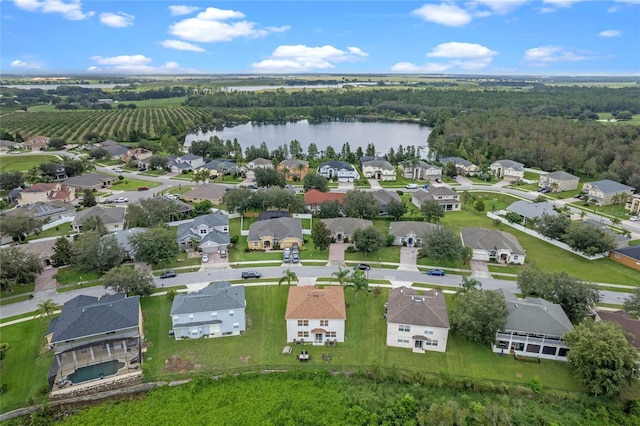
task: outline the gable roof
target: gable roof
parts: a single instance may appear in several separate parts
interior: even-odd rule
[[[366,166],[371,167],[378,167],[384,169],[390,170],[394,170],[394,166],[389,162],[385,159],[380,157],[361,157],[360,162],[362,167]]]
[[[133,248],[129,240],[130,236],[145,232],[149,230],[149,228],[141,227],[137,227],[124,230],[118,230],[110,234],[105,235],[100,238],[104,238],[108,235],[114,235],[118,244],[124,251],[130,255],[133,255]]]
[[[71,186],[94,186],[101,185],[106,182],[113,181],[114,177],[103,174],[97,173],[90,173],[77,176],[64,180],[64,184]]]
[[[232,161],[224,159],[215,159],[208,162],[201,167],[206,169],[220,171],[224,168],[228,171],[234,171],[237,167],[236,163]]]
[[[498,160],[494,162],[491,164],[492,166],[497,165],[499,165],[503,167],[513,168],[515,170],[519,171],[523,171],[524,169],[524,164],[511,160],[504,159],[502,160]]]
[[[511,234],[505,232],[476,227],[470,227],[468,228],[461,228],[460,230],[463,246],[468,246],[474,249],[478,249],[490,251],[497,249],[502,249],[506,248],[511,250],[515,254],[525,255],[524,251],[516,237]]]
[[[316,287],[302,286],[291,286],[289,290],[285,319],[346,319],[346,309],[344,297],[344,289],[339,286],[325,286],[322,290]]]
[[[190,153],[176,158],[175,160],[188,161],[199,160],[197,159],[203,160],[203,158],[204,157],[193,154],[190,154]]]
[[[51,190],[56,189],[55,188],[57,184],[55,183],[37,183],[25,189],[24,188],[22,192],[27,193],[34,193],[47,192]]]
[[[204,225],[208,228],[213,228],[217,226],[228,226],[229,222],[228,216],[222,212],[217,212],[202,216],[198,216],[191,221],[179,224],[177,231],[177,241],[184,241],[194,238],[202,243],[211,241],[220,244],[229,244],[230,240],[230,236],[226,233],[221,232],[214,229],[210,232],[206,234],[200,234],[191,230],[195,228]]]
[[[555,171],[541,176],[548,179],[552,179],[561,181],[574,180],[579,179],[578,177],[564,171]]]
[[[21,252],[29,254],[33,254],[37,256],[42,259],[48,258],[52,256],[54,252],[53,248],[56,242],[56,238],[49,240],[38,240],[25,244],[21,244],[16,246]]]
[[[70,203],[58,200],[54,200],[49,202],[43,202],[39,201],[31,204],[25,205],[18,209],[14,209],[0,212],[0,216],[30,216],[34,218],[42,218],[58,214],[60,217],[63,214],[68,217],[75,216],[76,212],[76,208]]]
[[[598,310],[597,313],[601,320],[618,323],[624,331],[630,334],[632,338],[630,343],[636,347],[636,349],[640,350],[640,320],[634,319],[630,314],[623,310],[613,311],[602,311]]]
[[[217,184],[211,184],[199,186],[183,194],[183,197],[188,198],[197,198],[214,200],[218,200],[222,198],[226,193],[227,187]]]
[[[442,293],[434,290],[425,291],[420,297],[416,290],[402,286],[389,291],[387,310],[387,322],[391,323],[444,328],[449,328],[449,323],[446,305],[444,297]]]
[[[540,217],[544,214],[551,216],[555,216],[559,214],[553,208],[553,204],[549,202],[543,202],[535,203],[528,201],[520,200],[515,202],[508,206],[506,210],[516,213],[528,219]]]
[[[323,192],[316,189],[312,189],[304,194],[304,201],[305,205],[309,205],[320,204],[326,201],[337,201],[341,204],[343,204],[345,193],[331,192]]]
[[[308,167],[309,163],[308,162],[304,160],[294,159],[288,159],[281,161],[279,164],[279,166],[291,168],[296,168],[299,164],[303,164],[305,168]]]
[[[566,333],[573,329],[571,322],[560,305],[552,303],[540,298],[533,298],[519,299],[513,294],[503,289],[499,289],[498,292],[504,296],[507,305],[508,315],[505,330],[519,331],[524,332],[542,334],[561,337]]]
[[[188,314],[245,308],[245,289],[243,285],[237,285],[233,286],[226,280],[221,282],[213,282],[197,292],[186,294],[179,294],[174,297],[170,315]]]
[[[410,233],[422,237],[426,233],[441,227],[441,225],[439,225],[427,222],[417,221],[401,221],[399,222],[391,222],[389,228],[389,234],[393,235],[397,237],[403,237]]]
[[[112,140],[107,140],[98,147],[105,149],[112,157],[119,156],[126,154],[129,150],[129,148],[122,145]]]
[[[389,191],[381,189],[379,190],[371,191],[371,193],[374,197],[379,203],[384,205],[388,204],[392,201],[400,202],[402,201],[399,195],[394,191]]]
[[[341,169],[349,171],[355,171],[355,170],[352,165],[346,162],[335,160],[332,161],[324,162],[320,164],[319,169],[326,168],[334,169],[340,170]]]
[[[460,157],[445,157],[438,160],[442,163],[445,164],[452,162],[456,165],[461,165],[466,167],[471,166],[474,164],[467,160]]]
[[[256,241],[265,236],[269,236],[280,239],[291,237],[303,240],[302,231],[302,227],[300,219],[296,219],[287,217],[282,217],[278,218],[270,219],[255,222],[250,226],[247,241]]]
[[[596,188],[605,193],[614,193],[625,192],[630,190],[634,190],[635,188],[625,185],[621,183],[610,180],[604,179],[606,180],[602,180],[586,183],[591,185],[591,187]]]
[[[443,187],[438,186],[438,187],[432,185],[427,188],[421,188],[412,194],[412,198],[414,198],[421,203],[431,200],[435,200],[439,202],[446,202],[451,200],[453,196],[457,195],[457,192],[454,191],[447,187],[441,186]],[[445,197],[442,199],[437,199],[437,197]]]
[[[332,234],[340,230],[347,234],[351,234],[357,229],[365,229],[369,227],[373,226],[373,222],[370,220],[346,217],[341,217],[337,218],[320,219],[331,232]]]
[[[640,245],[634,245],[636,246],[632,246],[616,249],[615,248],[614,253],[618,253],[636,260],[640,261]]]
[[[81,225],[84,221],[90,217],[96,216],[100,218],[104,225],[123,223],[126,209],[125,207],[111,207],[95,206],[84,210],[82,210],[77,213],[73,221],[74,226]]]
[[[272,165],[272,161],[268,159],[262,158],[256,158],[252,160],[248,163],[252,163],[258,165]]]
[[[76,339],[87,336],[102,334],[109,332],[122,330],[139,326],[140,310],[140,296],[128,297],[124,294],[119,293],[98,299],[97,297],[80,295],[63,304],[61,315],[51,322],[47,334],[52,334],[51,342],[53,343]]]

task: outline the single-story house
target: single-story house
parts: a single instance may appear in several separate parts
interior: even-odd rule
[[[321,219],[325,226],[331,233],[331,238],[338,242],[338,243],[351,241],[353,233],[357,229],[364,229],[373,226],[373,222],[370,220],[361,219],[346,217]]]
[[[400,166],[404,178],[409,179],[433,181],[442,179],[442,167],[436,165],[432,165],[420,160],[414,163],[410,162],[406,162]]]
[[[132,259],[135,257],[135,251],[132,246],[129,237],[141,233],[147,232],[150,228],[140,227],[131,228],[124,230],[119,230],[107,235],[114,235],[118,244],[123,250],[127,258]]]
[[[371,156],[360,157],[360,164],[362,172],[365,178],[371,178],[384,181],[396,181],[396,169],[392,164],[383,158]]]
[[[377,201],[379,205],[379,215],[383,215],[387,214],[389,204],[393,201],[400,203],[402,202],[402,200],[396,191],[389,191],[380,189],[382,190],[375,190],[370,192]]]
[[[144,166],[141,162],[144,160],[148,159],[153,156],[153,152],[143,148],[134,148],[136,149],[131,149],[121,156],[122,161],[126,163],[132,163],[139,168]]]
[[[268,168],[272,169],[273,167],[273,163],[271,160],[263,158],[257,158],[247,163],[246,167],[248,168],[246,169],[252,170],[262,168]]]
[[[124,146],[113,140],[107,140],[99,145],[98,147],[103,149],[107,151],[112,159],[119,159],[129,151],[131,147]],[[96,149],[98,148],[93,148]]]
[[[445,166],[450,163],[454,163],[457,173],[457,174],[465,176],[473,176],[479,173],[480,167],[474,164],[467,160],[460,157],[446,157],[438,160]]]
[[[631,246],[612,250],[609,254],[610,259],[618,263],[620,263],[626,266],[640,271],[640,245]]]
[[[509,180],[514,180],[518,181],[524,178],[524,164],[511,160],[499,160],[490,164],[490,169],[493,174],[498,178]]]
[[[420,296],[414,288],[401,287],[390,289],[386,306],[387,332],[386,345],[392,347],[410,348],[414,353],[424,353],[428,351],[445,352],[447,344],[449,328],[450,328],[445,300],[441,291],[433,290],[423,291]]]
[[[18,202],[19,207],[39,202],[45,202],[58,201],[70,203],[76,199],[75,188],[68,185],[62,185],[59,183],[38,183],[22,190]]]
[[[65,180],[63,183],[68,186],[73,187],[77,190],[90,189],[96,189],[96,190],[110,186],[116,181],[116,177],[103,174],[99,173],[88,173],[82,175],[73,177]]]
[[[309,164],[307,161],[296,159],[287,159],[280,162],[277,167],[277,170],[282,173],[287,181],[303,180],[309,172]]]
[[[199,249],[204,253],[217,253],[222,249],[226,249],[230,243],[229,228],[229,220],[228,215],[220,211],[218,212],[196,217],[190,222],[183,223],[179,224],[177,232],[177,241],[181,248],[185,249],[188,248],[192,241],[197,241]]]
[[[53,201],[51,202],[38,202],[24,206],[20,208],[0,212],[0,216],[30,216],[37,219],[47,219],[50,221],[55,221],[64,218],[72,218],[76,216],[76,207],[71,203],[59,201]],[[68,226],[70,225],[63,224],[62,226]]]
[[[235,173],[237,169],[236,163],[232,161],[224,159],[216,159],[210,161],[198,168],[208,170],[211,176],[220,176],[224,174]]]
[[[338,182],[353,182],[361,177],[360,176],[356,169],[351,164],[341,161],[335,160],[321,163],[317,169],[317,173],[330,180],[337,179]]]
[[[591,182],[584,182],[582,190],[587,195],[588,199],[598,205],[608,205],[613,204],[615,195],[624,194],[628,197],[632,196],[635,190],[635,188],[610,180],[604,179],[606,180],[602,180]]]
[[[49,240],[38,240],[15,246],[24,253],[36,255],[40,260],[45,268],[51,266],[51,258],[54,253],[54,246],[56,242],[56,239]]]
[[[619,324],[627,336],[631,344],[640,352],[640,320],[634,318],[627,312],[623,310],[612,311],[596,310],[596,321],[604,321],[613,322]]]
[[[245,310],[246,306],[245,289],[243,285],[232,285],[228,282],[215,282],[196,292],[187,294],[177,294],[174,298],[170,314],[172,321],[172,329],[176,340],[187,338],[194,339],[202,337],[210,338],[237,335],[246,330],[246,317]]]
[[[577,190],[579,183],[579,179],[578,177],[564,171],[555,171],[540,176],[538,186],[541,188],[548,189],[554,192]]]
[[[519,299],[513,294],[505,290],[501,289],[497,291],[505,298],[508,314],[505,329],[497,332],[496,341],[493,347],[493,352],[546,359],[566,361],[569,348],[562,338],[565,334],[573,329],[571,322],[562,308],[559,304],[552,303],[540,298],[531,298]]]
[[[323,202],[330,201],[336,201],[342,206],[345,194],[346,193],[328,192],[323,192],[316,189],[312,189],[304,194],[304,202],[306,210],[311,213],[318,213]]]
[[[431,186],[427,189],[422,188],[417,191],[413,192],[411,201],[419,210],[424,202],[435,200],[446,211],[461,211],[461,201],[458,193],[445,186]]]
[[[35,151],[45,150],[48,146],[50,138],[45,136],[35,136],[30,138],[21,144],[23,149],[29,149]]]
[[[143,320],[139,296],[128,297],[124,294],[118,293],[100,298],[91,296],[80,295],[64,303],[60,315],[52,319],[46,334],[47,343],[55,355],[48,379],[51,388],[57,379],[64,379],[76,371],[77,367],[103,363],[107,361],[120,361],[122,368],[127,367],[133,358],[142,363]]]
[[[427,222],[419,221],[401,221],[399,222],[391,222],[389,228],[389,234],[395,236],[394,245],[413,247],[421,246],[423,236],[427,233],[441,226]]]
[[[289,288],[287,306],[285,315],[287,334],[287,342],[310,342],[316,345],[324,345],[326,341],[335,342],[345,342],[345,334],[346,308],[343,288],[339,286],[326,286],[322,289],[308,286],[293,286]]]
[[[554,216],[559,214],[554,208],[553,204],[549,202],[543,202],[535,203],[523,200],[520,200],[513,203],[506,208],[507,211],[516,213],[521,216],[523,220],[523,224],[529,221],[540,219],[543,215]]]
[[[289,211],[285,210],[267,210],[258,213],[257,221],[261,221],[273,219],[278,218],[289,218],[291,217],[291,213]]]
[[[214,205],[218,205],[222,204],[224,195],[226,194],[228,187],[217,184],[209,184],[195,187],[195,188],[185,193],[181,196],[185,201],[197,203],[206,200],[210,201]]]
[[[5,140],[0,140],[0,152],[3,152],[15,150],[19,150],[21,146],[21,144],[17,142]]]
[[[82,224],[90,217],[99,217],[104,225],[107,231],[111,232],[123,229],[124,226],[126,207],[113,207],[95,206],[78,212],[77,213],[72,223],[73,229],[78,232],[82,232]]]
[[[463,247],[471,247],[473,250],[472,260],[476,260],[487,261],[494,260],[501,263],[508,263],[523,264],[525,260],[525,252],[515,236],[506,232],[476,227],[460,228],[462,243]]]
[[[249,232],[247,238],[247,245],[250,250],[273,250],[275,245],[281,249],[288,247],[290,249],[295,242],[300,248],[304,243],[302,232],[302,225],[300,219],[296,219],[287,217],[282,217],[267,220],[257,221],[250,225]]]

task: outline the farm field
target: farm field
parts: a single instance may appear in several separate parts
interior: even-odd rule
[[[0,156],[0,169],[2,172],[17,171],[27,171],[34,167],[37,167],[39,164],[50,161],[59,161],[60,159],[58,156],[54,155],[37,154],[33,155],[29,154],[23,154],[21,155]]]

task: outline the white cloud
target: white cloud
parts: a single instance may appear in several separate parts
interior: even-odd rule
[[[573,62],[591,59],[589,57],[583,54],[579,54],[566,50],[561,46],[544,46],[530,49],[525,51],[525,61],[529,62],[533,65],[540,66],[546,65],[555,62]]]
[[[34,12],[39,11],[43,13],[61,13],[65,19],[72,20],[82,20],[94,15],[94,12],[82,12],[82,3],[78,0],[70,0],[68,3],[61,0],[13,0],[16,6],[21,9]]]
[[[252,65],[254,70],[262,72],[302,72],[321,69],[334,69],[337,63],[352,62],[357,61],[369,55],[356,47],[348,47],[347,50],[341,50],[329,45],[318,47],[311,47],[303,45],[281,45],[271,54],[270,58]]]
[[[418,9],[411,11],[412,15],[416,16],[428,22],[432,22],[438,24],[455,27],[459,26],[463,26],[471,22],[472,16],[465,10],[455,5],[443,3],[438,5],[427,4]]]
[[[120,66],[122,65],[127,66],[131,65],[131,66],[144,64],[148,63],[153,60],[143,55],[137,54],[139,55],[125,55],[110,57],[94,56],[90,58],[99,65],[113,65]]]
[[[562,7],[566,8],[567,7],[571,7],[573,4],[585,1],[587,0],[543,0],[543,3],[548,4],[550,4],[557,7]]]
[[[230,10],[225,10],[209,7],[194,17],[182,20],[172,24],[169,28],[169,33],[185,40],[199,42],[224,42],[243,37],[264,37],[270,33],[287,31],[290,27],[270,27],[261,29],[256,27],[256,23],[244,20],[245,15],[241,12]]]
[[[206,50],[191,43],[186,42],[178,40],[165,40],[159,43],[164,47],[173,49],[186,51],[203,52]]]
[[[507,14],[513,11],[523,5],[529,2],[531,0],[508,0],[510,1],[502,0],[475,0],[469,5],[475,7],[480,6],[484,6],[489,8],[493,13],[502,15]]]
[[[15,60],[10,63],[11,67],[20,68],[35,69],[39,69],[43,68],[42,64],[40,62],[36,61],[31,61]]]
[[[155,74],[198,73],[197,70],[182,68],[177,62],[171,61],[159,66],[155,66],[151,65],[152,59],[143,55],[125,55],[110,57],[94,56],[90,59],[97,64],[86,68],[90,72],[110,73],[131,74]]]
[[[133,15],[127,14],[123,12],[112,13],[108,12],[106,13],[101,13],[99,17],[102,24],[106,26],[117,28],[122,28],[132,26],[135,18]]]
[[[430,58],[442,58],[445,62],[432,62],[422,65],[417,65],[407,62],[396,63],[391,69],[396,72],[442,72],[453,69],[467,71],[483,69],[490,65],[497,52],[479,44],[466,43],[460,42],[448,42],[436,46],[426,56]]]
[[[172,16],[178,16],[185,15],[189,14],[198,10],[200,10],[200,7],[195,6],[177,5],[171,5],[170,7],[169,5],[169,10]]]
[[[599,36],[607,38],[618,37],[621,35],[621,32],[617,30],[604,30],[599,33]]]

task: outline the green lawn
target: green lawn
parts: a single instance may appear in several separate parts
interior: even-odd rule
[[[345,261],[362,261],[368,263],[383,262],[400,263],[400,247],[396,246],[390,247],[383,247],[378,250],[367,255],[359,251],[354,253],[345,253]]]
[[[525,384],[535,377],[539,377],[544,387],[580,390],[578,383],[574,380],[566,363],[543,360],[540,364],[519,362],[509,357],[499,357],[487,347],[469,343],[455,336],[450,335],[446,353],[413,354],[412,350],[386,347],[386,322],[382,315],[387,297],[387,289],[382,289],[382,295],[377,298],[371,293],[360,293],[356,305],[352,289],[346,289],[347,316],[346,329],[347,341],[333,348],[305,346],[311,355],[308,367],[329,368],[339,370],[352,370],[359,367],[377,366],[435,373],[444,372],[456,376],[464,376]],[[168,331],[171,327],[170,312],[171,302],[165,297],[143,299],[142,303],[145,322],[145,335],[150,343],[147,354],[148,360],[142,365],[146,381],[175,378],[199,371],[214,373],[236,369],[248,368],[294,368],[300,364],[295,357],[282,355],[282,349],[286,343],[286,329],[284,320],[288,287],[284,286],[246,287],[248,330],[238,337],[176,341],[168,336]],[[181,372],[170,369],[165,361],[176,358],[189,364],[189,371]],[[329,351],[332,356],[331,364],[327,366],[320,355]]]
[[[93,281],[98,279],[102,274],[95,272],[80,271],[75,269],[71,267],[67,267],[63,268],[60,268],[55,276],[56,279],[60,285],[64,285],[75,284],[79,282],[89,281]]]
[[[3,291],[5,290],[0,291],[0,298],[12,297],[20,295],[27,295],[33,292],[35,287],[34,283],[24,285],[18,285],[14,286],[13,291],[9,292]]]
[[[41,231],[38,235],[32,235],[26,238],[27,242],[28,241],[44,238],[53,237],[65,236],[78,233],[74,231],[70,223],[65,223],[67,224],[62,224],[53,228]]]
[[[158,270],[167,269],[190,266],[201,265],[201,257],[194,257],[190,258],[186,257],[186,253],[179,253],[175,258],[169,261],[160,263],[160,264],[151,266],[153,271]]]
[[[60,157],[53,155],[37,154],[35,155],[6,155],[0,156],[0,169],[2,172],[17,171],[27,171],[34,167],[38,166],[42,163],[60,161]]]
[[[162,184],[158,182],[144,180],[134,179],[126,177],[121,181],[117,179],[111,187],[111,189],[118,190],[127,191],[131,191],[136,190],[141,187],[153,188]]]

